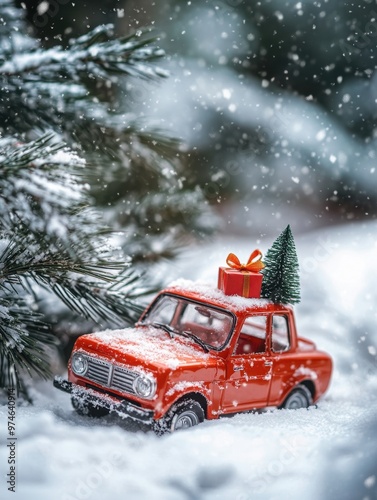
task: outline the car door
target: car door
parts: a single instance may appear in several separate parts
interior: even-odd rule
[[[295,364],[295,360],[292,359],[291,352],[292,343],[290,323],[288,315],[283,313],[274,313],[271,317],[271,355],[274,361],[274,367],[269,398],[269,404],[274,405],[279,403],[282,393],[287,392],[294,382],[295,379],[292,376],[293,372],[292,368]]]
[[[241,328],[237,344],[232,355],[228,357],[226,370],[227,378],[223,392],[222,404],[222,408],[225,413],[230,413],[267,405],[272,372],[272,360],[268,346],[268,338],[269,318],[267,314],[263,315],[259,314],[246,317]]]

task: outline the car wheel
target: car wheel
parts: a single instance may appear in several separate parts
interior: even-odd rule
[[[196,400],[188,399],[190,400],[185,400],[173,405],[164,417],[159,420],[154,422],[154,430],[156,434],[160,435],[190,428],[204,421],[205,415],[202,407]]]
[[[302,385],[298,385],[295,389],[292,390],[283,403],[280,408],[292,409],[307,408],[312,404],[312,396],[310,392],[306,386]]]
[[[76,396],[72,396],[71,401],[73,407],[78,414],[83,416],[87,416],[91,417],[98,418],[105,416],[109,414],[109,410],[107,408],[96,406],[92,403],[86,401]]]

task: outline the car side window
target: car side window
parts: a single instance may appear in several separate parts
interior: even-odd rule
[[[257,353],[264,353],[266,350],[266,334],[267,316],[263,315],[258,316],[250,316],[245,319],[241,329],[238,341],[234,353],[236,355],[241,355]]]
[[[283,315],[274,315],[272,321],[272,352],[284,352],[290,349],[290,337],[288,324],[288,320],[287,316]]]

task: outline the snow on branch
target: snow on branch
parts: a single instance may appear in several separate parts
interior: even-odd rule
[[[35,374],[45,378],[50,375],[49,362],[45,347],[56,344],[56,340],[49,330],[48,326],[43,323],[41,316],[31,309],[27,301],[15,292],[11,292],[6,296],[0,296],[0,387],[15,387],[19,391],[26,393],[23,378],[26,374],[30,375]]]
[[[0,140],[0,188],[2,195],[0,199],[0,230],[12,234],[21,230],[28,234],[40,235],[44,233],[54,238],[66,238],[70,233],[70,216],[75,208],[86,203],[87,193],[87,186],[83,184],[80,177],[82,168],[85,164],[84,160],[61,143],[57,142],[51,133],[24,145],[12,138]]]
[[[148,79],[168,76],[165,71],[148,63],[164,56],[164,51],[152,45],[154,40],[150,38],[146,39],[141,36],[142,32],[125,37],[113,39],[113,26],[109,24],[100,26],[83,36],[76,39],[71,40],[69,47],[65,49],[60,45],[47,50],[38,49],[32,52],[17,53],[0,65],[0,75],[7,77],[25,76],[26,80],[33,76],[37,74],[38,80],[47,81],[57,75],[75,82],[81,75],[108,80],[110,73],[121,73]]]

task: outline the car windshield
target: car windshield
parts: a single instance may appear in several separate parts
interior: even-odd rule
[[[223,349],[231,333],[234,323],[234,319],[232,314],[222,309],[210,306],[206,304],[192,301],[177,296],[169,295],[161,295],[151,306],[146,315],[142,320],[142,324],[155,326],[164,329],[173,337],[175,334],[190,337],[204,348],[211,348],[217,350]]]

